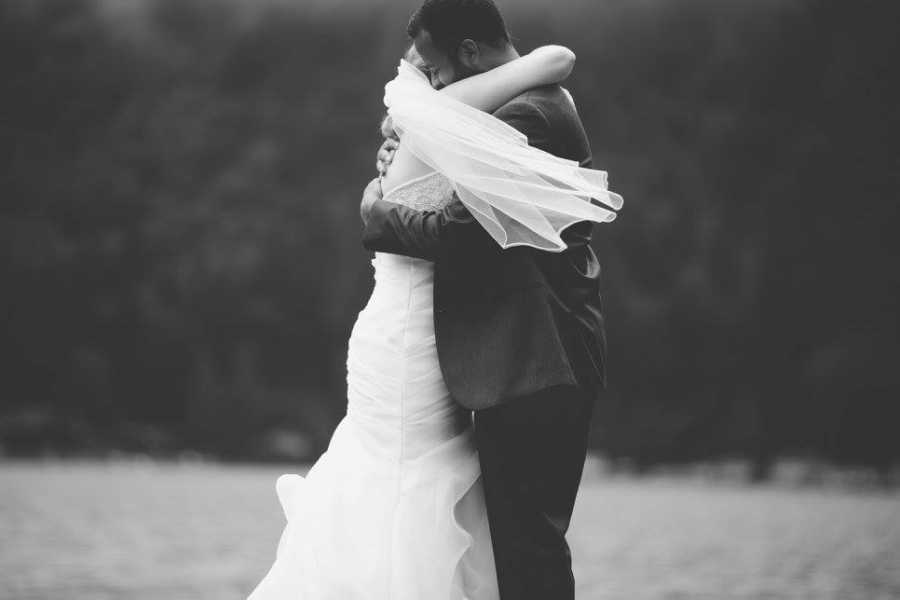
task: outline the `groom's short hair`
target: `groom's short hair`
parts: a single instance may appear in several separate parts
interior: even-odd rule
[[[457,50],[461,42],[466,39],[496,45],[502,42],[511,42],[509,32],[497,6],[492,0],[425,0],[424,4],[411,16],[407,29],[410,38],[414,38],[424,30],[428,32],[433,44],[452,58],[455,58]]]

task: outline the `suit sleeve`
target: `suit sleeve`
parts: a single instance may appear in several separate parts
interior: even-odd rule
[[[481,244],[497,249],[497,244],[470,213],[457,197],[440,211],[420,211],[382,199],[376,200],[372,205],[362,234],[363,246],[370,250],[405,255],[437,262],[457,249],[464,248],[471,251]],[[505,105],[493,115],[527,135],[530,145],[549,151],[550,139],[549,123],[541,111],[534,105],[524,102],[516,102]]]
[[[377,200],[372,204],[362,235],[363,246],[369,250],[404,255],[437,262],[456,248],[463,247],[471,248],[482,244],[497,244],[474,218],[460,201],[454,197],[453,201],[440,211],[421,211],[382,199]]]

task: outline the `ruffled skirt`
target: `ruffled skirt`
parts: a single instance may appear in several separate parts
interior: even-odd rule
[[[376,255],[376,284],[374,294],[354,326],[348,357],[348,412],[335,431],[328,448],[305,477],[289,473],[277,479],[276,490],[287,521],[279,542],[274,563],[248,600],[498,600],[499,594],[478,462],[469,416],[452,402],[440,376],[434,342],[431,302],[431,264],[398,256]]]

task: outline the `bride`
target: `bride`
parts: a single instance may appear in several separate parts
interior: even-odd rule
[[[360,312],[350,337],[347,361],[348,407],[327,448],[305,477],[292,474],[281,475],[275,487],[287,521],[278,544],[274,563],[248,600],[421,600],[425,599],[492,600],[499,598],[492,547],[469,413],[453,402],[443,380],[436,352],[433,319],[433,262],[398,255],[375,253],[375,287],[365,308]],[[398,103],[406,84],[489,113],[532,87],[562,82],[574,67],[574,54],[561,46],[546,46],[492,70],[459,81],[434,92],[412,47],[387,93]],[[414,128],[409,119],[390,170],[381,182],[385,199],[424,210],[442,208],[458,190],[436,162],[404,146],[405,134]],[[419,106],[441,120],[442,103]]]

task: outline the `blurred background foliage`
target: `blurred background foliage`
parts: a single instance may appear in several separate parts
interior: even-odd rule
[[[310,459],[322,450],[345,407],[345,352],[350,329],[372,286],[369,257],[359,243],[358,198],[373,173],[383,90],[405,45],[404,26],[415,2],[355,0],[8,0],[0,6],[0,261],[3,331],[0,340],[0,448],[8,455],[105,453],[112,449],[170,455],[190,450],[235,459]],[[502,7],[521,51],[549,42],[566,43],[579,55],[570,87],[591,138],[596,162],[627,201],[619,221],[596,229],[610,337],[610,389],[598,401],[593,443],[597,450],[643,469],[664,462],[743,456],[763,478],[779,456],[800,455],[887,469],[900,459],[897,205],[900,174],[897,3],[812,0],[507,0]]]

